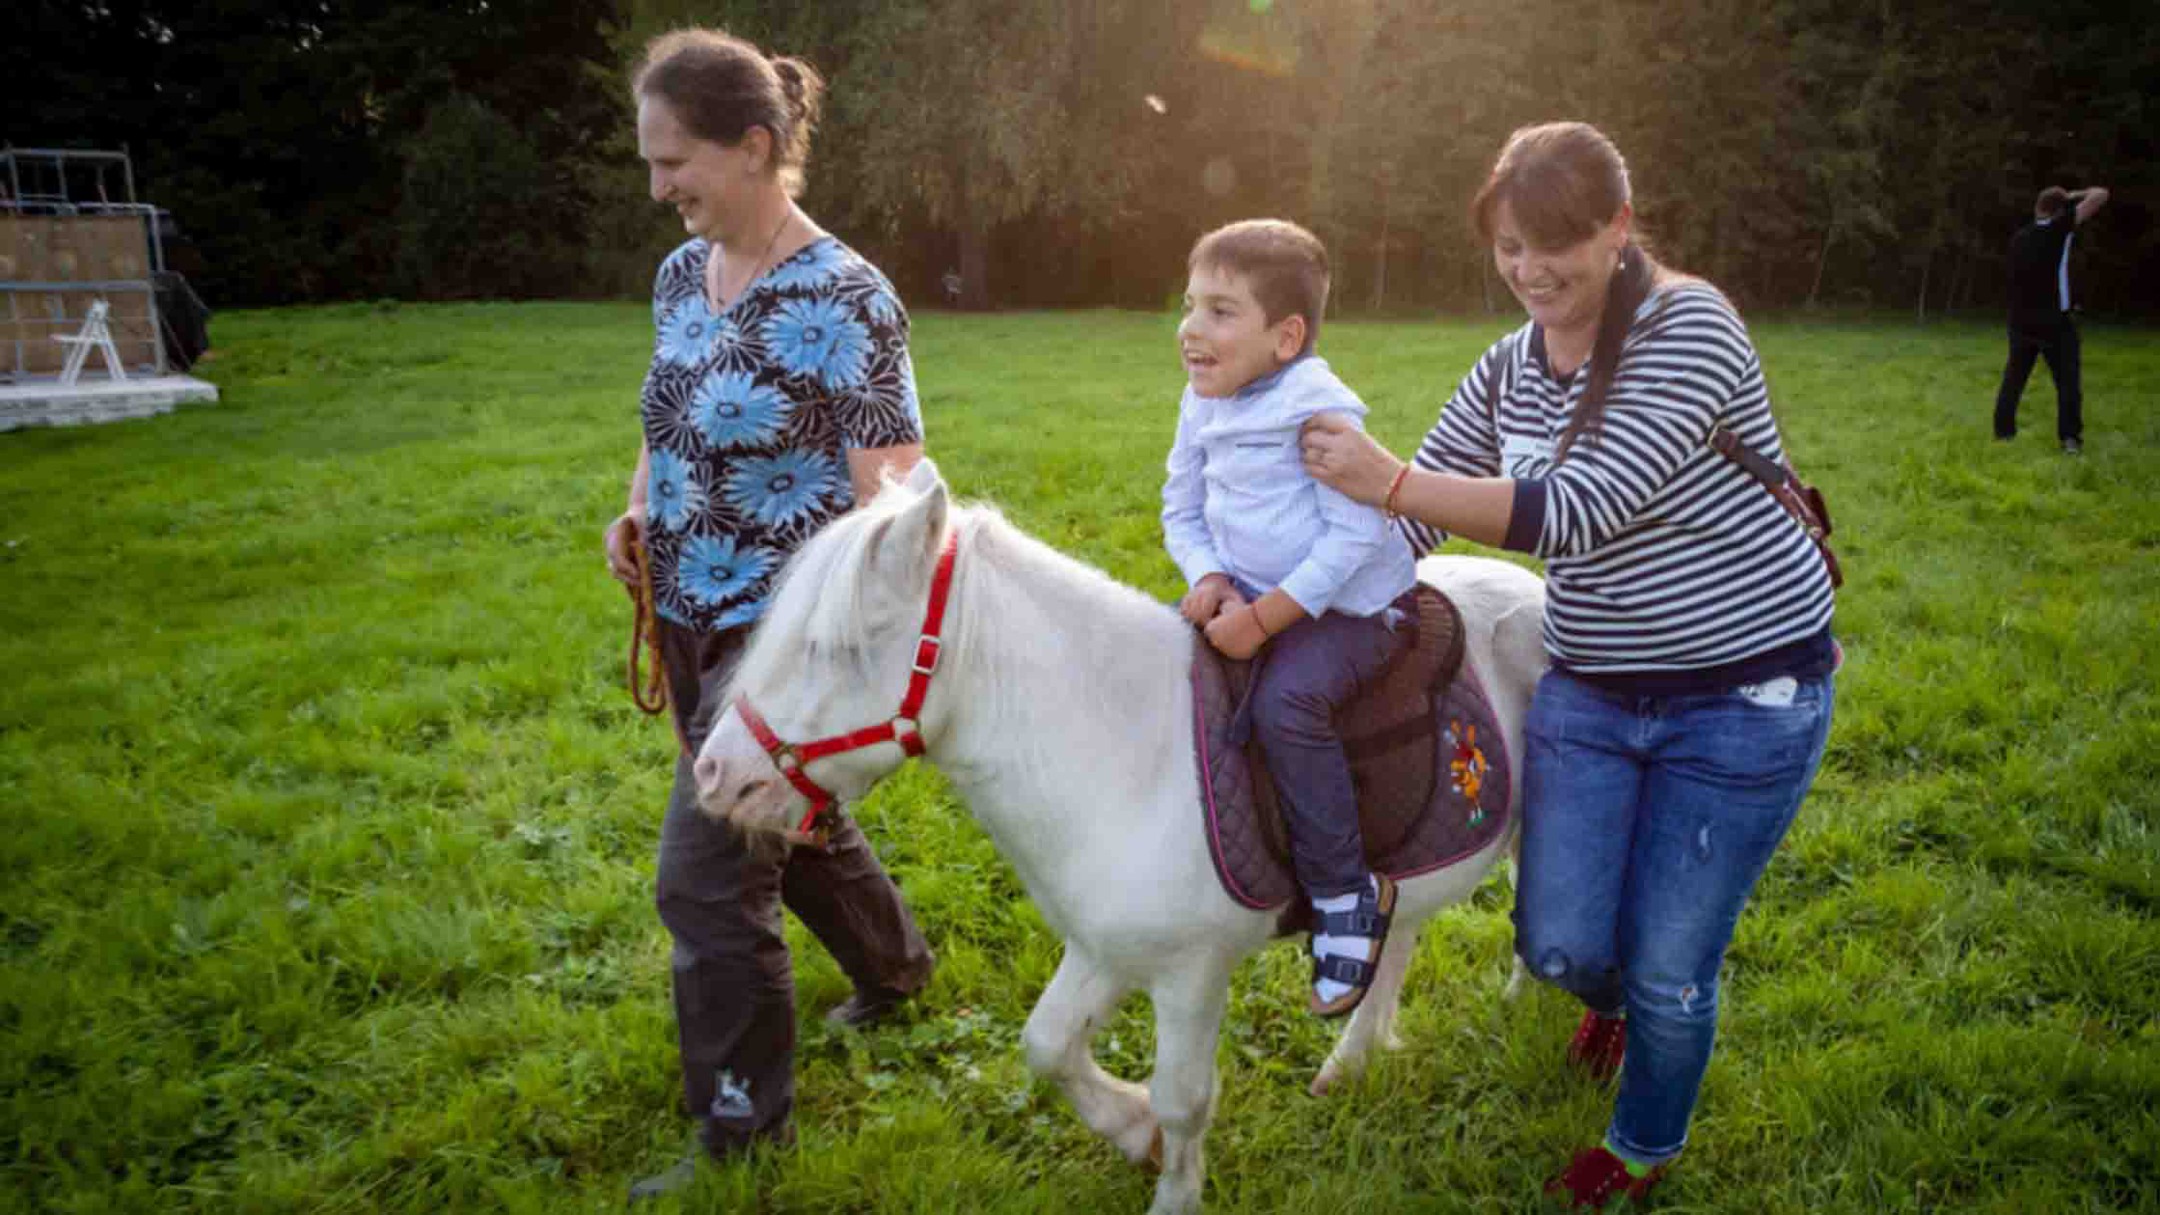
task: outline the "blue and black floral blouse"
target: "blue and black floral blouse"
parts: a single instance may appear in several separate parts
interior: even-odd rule
[[[909,323],[895,290],[876,268],[838,240],[826,235],[783,260],[744,291],[724,314],[713,315],[703,287],[710,244],[693,238],[664,261],[654,285],[655,353],[642,393],[643,428],[649,451],[648,536],[656,610],[664,619],[705,632],[754,623],[786,558],[817,529],[855,505],[845,451],[917,443],[924,434],[907,344]]]

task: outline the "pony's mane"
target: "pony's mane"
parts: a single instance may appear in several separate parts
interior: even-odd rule
[[[861,656],[868,652],[875,620],[868,609],[875,601],[868,593],[872,551],[892,522],[914,499],[890,484],[870,502],[835,521],[805,542],[785,564],[736,676],[736,683],[763,683],[775,665],[794,663],[790,656],[809,650]]]
[[[993,582],[1023,582],[1033,591],[1061,602],[1085,605],[1095,613],[1172,620],[1164,604],[1039,540],[1010,523],[994,505],[977,502],[957,509],[954,526],[963,533],[963,549],[987,570],[1006,577],[981,579],[968,588],[973,598],[988,597]],[[1138,626],[1140,618],[1123,622]]]
[[[947,534],[959,533],[961,554],[950,607],[942,669],[971,668],[992,687],[1002,685],[1010,657],[993,653],[992,637],[1002,629],[1032,630],[1050,618],[1084,616],[1076,627],[1117,636],[1121,651],[1188,645],[1187,631],[1167,606],[1032,537],[1010,523],[993,504],[955,502],[947,513]],[[834,522],[805,543],[787,563],[735,680],[745,686],[760,686],[800,665],[806,653],[853,666],[852,678],[889,679],[871,668],[878,635],[917,627],[924,604],[924,584],[899,597],[877,584],[876,552],[896,517],[919,501],[919,494],[890,485],[867,505]],[[1002,647],[1026,656],[1024,647]]]

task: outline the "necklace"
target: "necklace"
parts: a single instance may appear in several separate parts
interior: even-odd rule
[[[723,312],[745,291],[757,280],[765,268],[766,262],[782,233],[791,225],[796,213],[794,205],[791,201],[778,225],[773,230],[751,271],[734,294],[726,299],[720,299],[720,259],[714,259],[712,293],[719,305],[714,311]]]

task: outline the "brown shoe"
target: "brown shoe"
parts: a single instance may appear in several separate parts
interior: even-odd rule
[[[843,1028],[864,1029],[894,1018],[915,993],[881,992],[870,994],[857,990],[840,1004],[827,1011],[824,1018],[828,1024]]]
[[[693,1154],[684,1158],[666,1170],[633,1182],[628,1191],[628,1200],[632,1205],[686,1193],[695,1186],[698,1176],[698,1162]]]

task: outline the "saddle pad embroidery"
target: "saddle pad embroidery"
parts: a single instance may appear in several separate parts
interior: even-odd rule
[[[1476,723],[1450,719],[1443,731],[1443,739],[1453,751],[1449,762],[1450,788],[1470,805],[1468,820],[1473,826],[1483,820],[1484,810],[1478,799],[1489,766],[1486,756],[1478,745]]]

